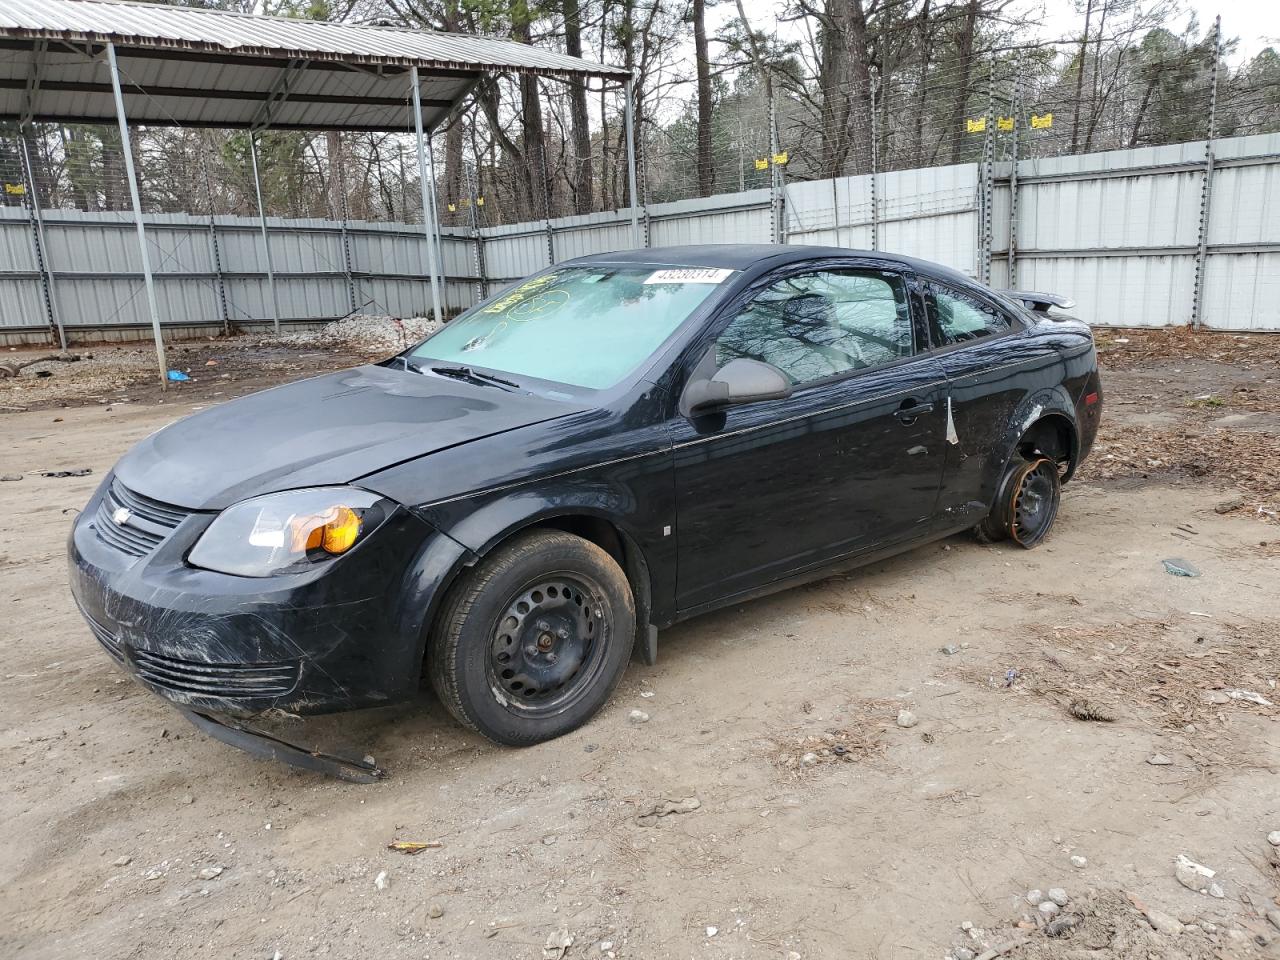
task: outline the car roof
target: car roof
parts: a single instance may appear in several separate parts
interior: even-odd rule
[[[658,266],[724,268],[736,270],[755,268],[770,268],[812,260],[822,260],[835,257],[851,257],[882,262],[887,266],[903,266],[922,274],[969,285],[976,284],[973,278],[951,268],[932,262],[900,254],[826,246],[778,244],[706,244],[700,245],[657,247],[627,250],[589,255],[567,262],[574,265],[605,264],[638,264]]]

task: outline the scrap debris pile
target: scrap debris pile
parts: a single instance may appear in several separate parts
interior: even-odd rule
[[[347,348],[370,357],[381,357],[410,347],[436,330],[438,326],[433,320],[423,317],[400,318],[391,316],[354,315],[331,322],[316,330],[291,333],[274,340],[276,344],[302,348]]]

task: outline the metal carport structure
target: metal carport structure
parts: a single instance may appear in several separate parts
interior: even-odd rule
[[[430,178],[427,135],[450,115],[485,76],[506,73],[613,80],[625,85],[628,177],[633,237],[638,231],[631,74],[627,71],[508,40],[105,0],[0,0],[0,121],[16,122],[22,135],[24,164],[31,175],[25,133],[37,122],[118,124],[162,383],[168,371],[129,135],[129,123],[247,130],[298,129],[356,131],[403,131],[411,122],[416,138],[433,310],[440,320],[440,263],[433,182]],[[259,187],[258,202],[266,267],[274,301],[274,280]],[[35,211],[37,257],[43,257],[39,211]],[[53,315],[52,293],[45,285],[46,304]],[[254,182],[260,184],[254,150]]]

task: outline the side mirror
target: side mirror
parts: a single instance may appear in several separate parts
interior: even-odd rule
[[[782,371],[767,363],[751,359],[739,358],[731,361],[719,369],[710,380],[696,380],[688,384],[684,392],[682,405],[688,415],[706,412],[712,408],[789,397],[792,391],[790,382]]]

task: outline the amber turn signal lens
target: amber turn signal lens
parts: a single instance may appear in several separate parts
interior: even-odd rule
[[[350,507],[339,505],[331,507],[319,514],[297,517],[292,520],[293,533],[292,542],[294,551],[299,553],[316,549],[322,549],[333,555],[344,553],[354,545],[361,531],[361,522],[359,517]]]
[[[333,554],[342,554],[353,546],[361,531],[361,520],[353,510],[345,506],[336,506],[331,512],[335,514],[335,518],[324,524],[321,545],[326,552]]]

